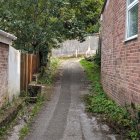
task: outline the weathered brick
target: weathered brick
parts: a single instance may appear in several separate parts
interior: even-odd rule
[[[102,84],[104,89],[110,97],[120,104],[130,103],[131,102],[140,103],[140,36],[140,14],[139,15],[138,20],[139,20],[138,27],[139,32],[138,33],[138,38],[127,42],[123,41],[125,40],[126,29],[126,0],[121,0],[113,1],[115,0],[110,0],[103,13],[102,28],[101,34],[102,36],[102,54],[101,59],[102,63],[101,66]],[[140,9],[139,10],[139,14],[140,13]],[[139,5],[140,7],[140,2]]]
[[[8,82],[8,58],[9,46],[5,44],[1,43],[0,44],[0,108],[6,100],[7,96]]]

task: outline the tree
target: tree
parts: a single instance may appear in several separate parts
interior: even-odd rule
[[[100,15],[103,3],[103,0],[76,0],[78,1],[73,0],[69,0],[69,4],[65,8],[63,13],[65,14],[62,17],[65,23],[66,24],[64,24],[67,30],[68,37],[69,39],[69,34],[70,32],[72,38],[77,38],[81,40],[85,36],[88,34],[97,33],[99,30],[100,25],[99,22]]]
[[[58,1],[51,2],[51,0],[39,0],[41,1],[35,0],[28,0],[24,1],[20,0],[9,0],[5,1],[1,1],[0,6],[1,4],[0,11],[0,22],[0,28],[13,33],[18,37],[17,41],[15,43],[15,47],[22,50],[26,51],[30,53],[34,53],[39,52],[41,56],[42,60],[40,61],[44,60],[43,57],[46,57],[48,52],[49,52],[52,47],[55,47],[59,46],[57,42],[61,42],[62,38],[60,33],[60,29],[64,26],[62,25],[58,18],[57,5],[59,4]],[[46,56],[43,55],[45,54]]]
[[[15,48],[25,51],[29,53],[39,53],[40,55],[42,65],[46,64],[47,56],[51,49],[55,47],[59,47],[59,43],[67,39],[75,39],[82,40],[89,33],[97,32],[99,27],[99,23],[98,21],[101,8],[102,2],[101,0],[76,0],[78,1],[72,0],[25,0],[27,1],[19,0],[0,0],[0,28],[6,31],[10,32],[14,34],[18,37],[17,41],[15,43]]]

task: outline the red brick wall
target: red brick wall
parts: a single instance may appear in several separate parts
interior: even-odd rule
[[[1,43],[0,44],[0,108],[7,99],[7,93],[8,87],[7,89],[8,85],[8,57],[9,49],[8,45]]]
[[[126,42],[124,42],[125,38],[125,34],[126,14],[126,0],[109,0],[109,3],[107,4],[105,9],[103,13],[102,30],[102,57],[101,55],[102,62],[101,66],[102,84],[104,89],[109,96],[115,100],[120,104],[124,104],[127,102],[131,102],[140,103],[140,36],[140,2],[139,5],[139,30],[138,37],[137,39]]]

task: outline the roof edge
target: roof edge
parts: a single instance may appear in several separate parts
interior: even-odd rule
[[[101,15],[104,11],[107,1],[108,0],[105,0],[104,3],[101,13]]]
[[[0,35],[1,35],[12,40],[16,40],[18,38],[12,34],[6,32],[2,30],[0,30]]]

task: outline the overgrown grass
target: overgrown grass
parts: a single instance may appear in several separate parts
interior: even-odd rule
[[[34,106],[30,114],[30,117],[27,123],[20,131],[20,138],[18,139],[23,140],[25,136],[29,133],[30,129],[30,126],[34,117],[35,117],[41,108],[44,102],[44,97],[42,96],[38,96],[37,101]]]
[[[14,125],[16,121],[16,116],[18,115],[18,111],[17,106],[21,105],[21,103],[23,104],[24,102],[20,99],[16,99],[16,98],[12,101],[14,102],[9,103],[11,102],[6,103],[0,110],[0,123],[5,117],[5,119],[7,118],[7,121],[1,126],[0,127],[0,139],[3,139],[3,137]],[[14,116],[10,116],[10,118],[6,117],[12,113],[12,112],[14,113],[15,111],[15,115],[11,114]],[[17,115],[16,113],[17,111]]]
[[[52,84],[53,80],[54,77],[57,71],[57,69],[59,65],[60,62],[59,59],[53,58],[50,60],[50,63],[49,68],[43,67],[42,66],[41,72],[39,76],[38,83],[41,84],[50,84],[48,85]]]
[[[29,126],[26,124],[20,131],[20,140],[22,140],[29,132]]]
[[[86,72],[87,76],[91,83],[91,87],[92,87],[90,94],[86,97],[87,109],[88,111],[96,114],[100,114],[104,121],[108,122],[108,124],[112,126],[116,131],[124,136],[126,136],[126,139],[138,140],[140,135],[137,128],[135,121],[136,123],[136,121],[132,119],[130,114],[128,113],[127,108],[123,107],[121,107],[115,103],[115,102],[108,98],[103,90],[102,86],[100,82],[100,69],[97,65],[92,62],[89,62],[85,60],[81,60],[81,64],[84,68]]]

